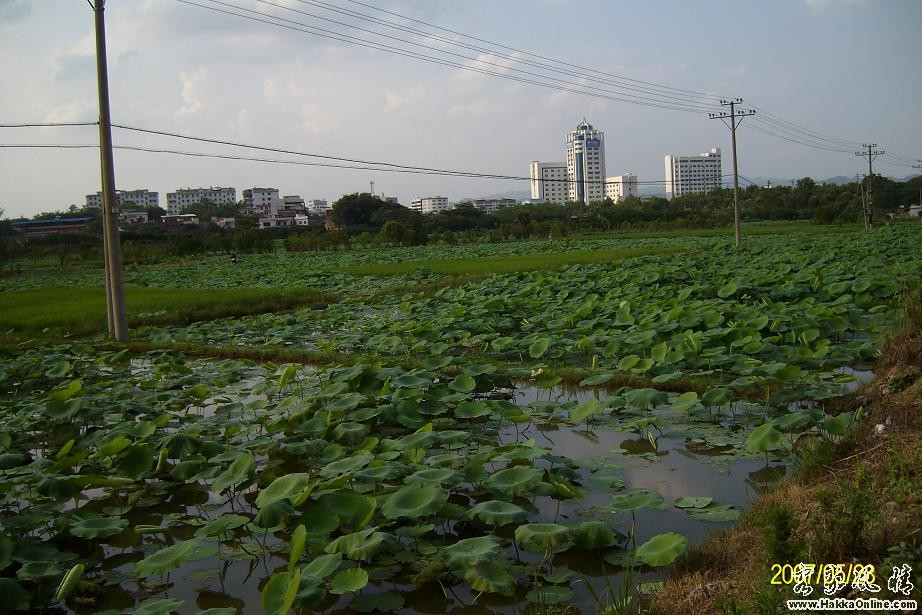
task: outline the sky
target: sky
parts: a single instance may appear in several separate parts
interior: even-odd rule
[[[112,117],[116,124],[326,156],[524,177],[532,160],[563,161],[566,135],[584,117],[605,133],[607,174],[635,173],[641,181],[662,182],[665,154],[696,154],[717,146],[725,153],[724,173],[731,173],[729,129],[706,116],[718,97],[740,97],[758,113],[742,121],[738,134],[740,172],[744,177],[823,178],[867,172],[867,163],[852,152],[862,143],[873,142],[888,153],[876,160],[874,171],[897,178],[913,174],[912,162],[922,157],[921,1],[915,0],[474,0],[362,0],[372,8],[347,0],[323,0],[328,5],[425,31],[426,36],[390,29],[298,0],[190,0],[229,11],[228,4],[285,17],[287,29],[171,0],[107,0],[106,12]],[[94,122],[98,116],[93,12],[83,0],[0,0],[0,70],[5,86],[0,101],[0,124]],[[222,186],[278,188],[282,193],[334,200],[345,193],[369,191],[395,196],[405,205],[416,196],[444,195],[452,200],[528,189],[528,182],[326,168],[118,150],[115,155],[117,188],[158,190],[164,207],[166,193],[182,187]],[[98,149],[0,148],[0,206],[9,218],[65,209],[100,189]],[[115,145],[317,162],[323,160],[114,129]],[[570,83],[551,88],[365,48],[309,34],[296,21],[514,77],[546,82],[549,75]],[[97,128],[87,127],[0,128],[0,144],[97,144]],[[356,26],[404,38],[430,49],[356,30]],[[420,20],[489,42],[466,39],[405,18]],[[515,62],[501,54],[554,67],[559,72]],[[779,135],[841,151],[812,148],[774,135]],[[445,38],[481,47],[477,51],[450,45]],[[664,101],[692,110],[658,109]],[[320,22],[316,15],[345,23]]]

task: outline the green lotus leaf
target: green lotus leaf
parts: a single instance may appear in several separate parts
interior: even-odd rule
[[[265,585],[262,590],[261,599],[263,610],[266,615],[287,615],[296,598],[301,580],[301,574],[298,569],[293,572],[285,571],[274,574]]]
[[[477,503],[467,514],[472,518],[476,518],[489,525],[499,526],[517,522],[526,519],[529,513],[521,507],[511,503],[493,500]]]
[[[347,393],[337,397],[335,401],[330,405],[330,409],[337,412],[347,412],[353,410],[361,404],[364,400],[365,396],[358,393]]]
[[[719,504],[713,503],[703,507],[686,509],[686,512],[694,518],[701,521],[712,522],[729,522],[738,520],[742,512],[737,508],[727,504]]]
[[[494,560],[479,560],[465,570],[464,578],[468,585],[478,592],[495,593],[512,596],[515,590],[515,577],[501,564]]]
[[[443,549],[439,552],[449,567],[465,569],[478,561],[494,559],[499,554],[500,550],[498,539],[493,535],[463,539]]]
[[[307,543],[307,533],[306,528],[303,524],[299,524],[292,533],[290,544],[288,566],[287,571],[291,573],[303,554]]]
[[[244,452],[235,459],[226,470],[216,477],[212,484],[212,488],[216,493],[220,493],[228,488],[241,482],[248,477],[249,473],[255,468],[256,464],[255,458],[249,453]]]
[[[16,581],[10,578],[0,577],[0,604],[12,611],[23,611],[28,610],[31,600],[31,594]]]
[[[260,509],[253,521],[254,526],[261,529],[270,529],[280,527],[288,518],[293,513],[294,509],[289,500],[285,499],[270,503]]]
[[[399,593],[391,591],[377,593],[371,593],[357,596],[352,599],[348,605],[351,610],[362,613],[381,612],[391,612],[398,611],[404,604],[404,598]]]
[[[588,377],[583,380],[579,383],[579,386],[587,387],[590,386],[595,386],[607,383],[614,378],[614,373],[604,373]]]
[[[543,338],[536,341],[529,346],[529,356],[534,359],[537,359],[544,355],[548,348],[549,344],[549,339]]]
[[[411,374],[404,374],[396,378],[395,378],[390,381],[391,386],[395,388],[422,389],[431,385],[432,383],[431,379],[424,378]]]
[[[619,370],[624,371],[628,371],[634,368],[639,362],[641,358],[637,355],[633,354],[624,357],[620,360],[617,366]]]
[[[537,486],[544,474],[543,470],[524,466],[514,466],[495,473],[484,482],[484,486],[489,490],[511,496],[516,496],[528,493]]]
[[[0,471],[7,470],[23,465],[26,459],[24,455],[17,453],[4,453],[0,455]]]
[[[489,415],[493,412],[492,411],[487,403],[481,400],[476,400],[474,401],[464,402],[458,405],[454,410],[454,417],[461,419],[466,419],[477,418]]]
[[[767,422],[755,428],[749,435],[745,444],[745,449],[751,453],[757,453],[766,452],[774,449],[781,439],[781,433],[772,422]]]
[[[377,500],[372,497],[363,495],[348,489],[342,489],[325,493],[317,498],[317,502],[338,516],[341,524],[349,526],[354,530],[362,529],[371,520],[377,507]]]
[[[342,553],[331,553],[317,556],[311,562],[301,569],[302,578],[309,579],[320,580],[324,579],[337,570],[341,564],[342,560]]]
[[[668,398],[667,393],[651,388],[645,388],[641,389],[634,389],[628,392],[626,397],[629,404],[634,407],[642,410],[646,410],[665,403]]]
[[[701,398],[702,404],[707,407],[715,407],[727,405],[733,401],[733,395],[730,390],[723,388],[714,388],[705,392]]]
[[[676,533],[670,532],[656,535],[638,547],[635,553],[636,559],[640,562],[652,567],[664,566],[671,563],[685,550],[687,543],[686,537]]]
[[[575,546],[581,549],[598,549],[608,547],[615,539],[617,535],[606,523],[599,521],[591,521],[587,522],[583,522],[571,528],[571,530]]]
[[[475,390],[476,386],[476,382],[474,378],[466,373],[462,373],[455,377],[447,386],[452,390],[461,393],[469,393]]]
[[[462,480],[462,476],[458,471],[448,468],[435,468],[415,472],[404,479],[405,483],[427,483],[439,485],[446,485],[453,486]]]
[[[342,536],[330,542],[323,550],[327,553],[340,553],[355,561],[369,560],[388,542],[392,541],[392,536],[383,532],[377,532],[377,528],[374,527]]]
[[[574,538],[570,528],[559,524],[543,523],[534,523],[520,526],[515,530],[515,540],[523,549],[540,553],[563,551],[573,546]]]
[[[855,416],[854,412],[846,412],[825,420],[821,425],[822,429],[831,435],[838,436],[844,436],[853,422]]]
[[[24,580],[35,580],[40,582],[42,578],[57,577],[61,575],[62,570],[60,566],[57,562],[45,561],[31,561],[22,565],[16,573],[17,578]]]
[[[592,414],[604,408],[599,401],[595,399],[590,399],[576,407],[571,412],[571,420],[578,423],[582,421]]]
[[[727,298],[734,294],[737,290],[737,285],[736,281],[731,281],[726,284],[719,289],[717,295],[721,298]]]
[[[70,533],[75,536],[82,538],[89,539],[102,538],[118,534],[125,530],[129,524],[128,520],[115,517],[101,517],[80,520],[74,523],[70,527]]]
[[[193,539],[174,544],[158,551],[135,564],[135,573],[140,577],[145,577],[154,574],[163,574],[178,567],[187,561],[204,559],[210,557],[216,553],[216,549],[210,546],[201,548],[197,540]]]
[[[448,492],[435,485],[427,484],[409,484],[388,496],[381,508],[383,515],[389,519],[396,519],[402,517],[417,518],[437,512],[447,500]]]
[[[255,501],[257,507],[262,508],[284,499],[297,499],[309,487],[311,480],[310,474],[304,473],[293,473],[282,476],[276,479],[268,486],[260,492]]]
[[[204,538],[223,537],[233,530],[246,525],[251,522],[251,518],[246,516],[232,513],[226,513],[208,522],[196,530],[195,537],[200,538]]]
[[[366,586],[369,579],[368,574],[363,568],[350,568],[339,572],[331,579],[330,586],[330,592],[339,595],[358,591]]]
[[[124,474],[136,480],[139,480],[151,471],[153,465],[154,451],[152,445],[146,444],[134,444],[119,454],[119,461],[118,466],[120,471]]]
[[[663,507],[664,503],[663,496],[657,492],[643,489],[637,489],[624,494],[619,494],[612,497],[612,501],[608,508],[617,512],[629,512],[644,509],[658,509]]]
[[[687,412],[696,406],[698,402],[698,396],[696,392],[690,391],[680,395],[674,399],[671,405],[671,409],[681,412]]]
[[[76,564],[66,573],[59,584],[55,594],[55,600],[64,600],[76,586],[85,568],[84,564]]]
[[[713,498],[707,497],[684,496],[677,498],[673,502],[673,506],[684,509],[699,509],[708,506],[713,500]]]
[[[786,433],[792,432],[805,426],[814,424],[818,418],[812,410],[802,410],[784,415],[773,420],[771,422],[779,432]]]

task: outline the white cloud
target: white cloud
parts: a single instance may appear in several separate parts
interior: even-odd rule
[[[177,114],[192,114],[196,113],[205,105],[204,92],[204,82],[206,78],[206,72],[202,67],[191,73],[185,70],[181,71],[178,77],[182,85],[180,94],[184,103],[182,107],[177,111]]]

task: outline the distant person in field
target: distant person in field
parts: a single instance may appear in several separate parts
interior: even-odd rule
[[[232,253],[231,256],[231,260],[232,264],[236,264],[237,262],[237,257],[236,253]]]

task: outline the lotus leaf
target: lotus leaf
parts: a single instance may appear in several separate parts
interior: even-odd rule
[[[299,500],[311,482],[310,475],[305,473],[294,473],[282,476],[276,479],[268,486],[260,492],[255,501],[256,505],[261,508],[285,499]]]
[[[459,540],[450,546],[443,548],[440,552],[448,566],[455,568],[465,569],[478,561],[494,559],[500,551],[497,537],[487,535]]]
[[[544,472],[538,469],[524,466],[516,466],[499,471],[492,475],[484,482],[484,486],[489,490],[511,496],[523,495],[530,492],[541,482]]]
[[[416,518],[435,513],[446,501],[448,497],[448,492],[433,484],[408,484],[387,497],[381,509],[383,514],[389,519],[396,519],[402,517]]]
[[[608,508],[616,512],[630,512],[642,509],[658,509],[663,507],[664,503],[663,496],[657,492],[641,489],[637,489],[624,494],[619,494],[612,497],[612,501]]]
[[[653,567],[665,566],[671,563],[684,551],[687,544],[686,537],[673,532],[656,535],[638,547],[635,553],[636,558],[640,562]]]
[[[128,520],[119,518],[105,517],[78,520],[70,526],[70,533],[78,537],[88,539],[102,538],[118,534],[125,530],[128,526]]]
[[[340,595],[357,591],[365,587],[369,580],[367,572],[361,568],[350,568],[339,572],[331,579],[330,586],[330,592]]]
[[[515,540],[523,549],[538,552],[557,552],[565,550],[573,546],[574,542],[574,536],[570,529],[563,525],[546,523],[536,523],[518,526],[515,531]]]
[[[489,525],[499,526],[520,521],[528,517],[528,512],[522,508],[514,504],[491,499],[490,501],[482,502],[474,506],[467,514],[472,518],[476,518]]]
[[[514,594],[515,586],[515,577],[501,564],[493,560],[479,560],[465,570],[464,577],[465,581],[476,591],[490,593],[498,593],[510,596]]]

